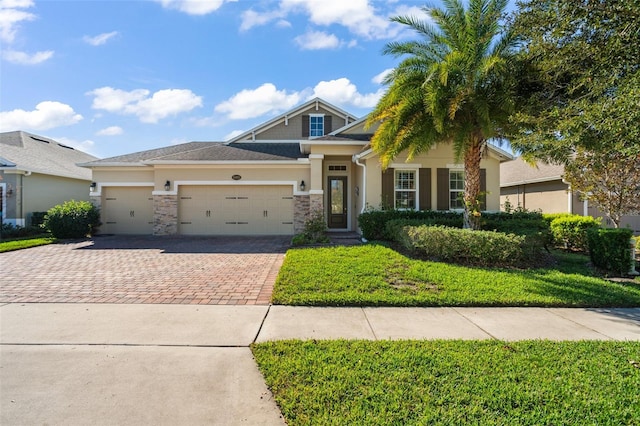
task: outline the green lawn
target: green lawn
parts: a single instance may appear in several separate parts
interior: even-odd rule
[[[372,244],[349,247],[294,249],[288,251],[276,282],[272,298],[274,304],[340,306],[545,306],[568,307],[640,307],[640,283],[614,283],[592,275],[591,271],[586,265],[588,258],[584,256],[558,254],[559,263],[548,269],[514,270],[466,267],[436,262],[426,262],[409,258],[385,246]]]
[[[427,424],[528,425],[640,425],[640,342],[569,342],[527,341],[508,343],[494,341],[281,341],[252,345],[254,356],[289,425],[423,425]]]
[[[0,241],[0,253],[44,245],[53,243],[57,240],[52,237],[25,237],[27,238],[14,239],[7,241]]]

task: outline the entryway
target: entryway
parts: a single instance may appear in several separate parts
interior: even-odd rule
[[[328,179],[328,186],[329,190],[328,195],[328,221],[327,226],[331,229],[347,229],[348,225],[348,215],[347,176],[330,176]]]

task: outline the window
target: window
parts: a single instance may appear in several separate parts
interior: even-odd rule
[[[417,208],[416,203],[417,192],[416,179],[416,170],[395,170],[394,183],[394,188],[395,208],[404,210],[415,209]]]
[[[345,165],[329,165],[328,168],[329,171],[347,171],[347,166]]]
[[[463,198],[464,192],[464,171],[460,170],[449,170],[449,209],[454,210],[464,209],[464,202]]]
[[[309,119],[310,119],[310,128],[309,137],[319,137],[324,135],[324,115],[310,115]]]

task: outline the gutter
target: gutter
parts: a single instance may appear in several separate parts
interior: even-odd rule
[[[366,182],[367,178],[366,173],[366,166],[359,162],[362,156],[368,154],[368,150],[360,154],[354,154],[352,157],[352,161],[358,166],[362,167],[363,171],[363,179],[361,192],[362,196],[362,206],[360,214],[364,213],[366,208]]]

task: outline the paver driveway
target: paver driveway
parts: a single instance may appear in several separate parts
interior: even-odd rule
[[[0,254],[2,274],[0,281],[0,303],[36,303],[40,302],[57,303],[214,304],[268,304],[276,277],[289,242],[289,237],[141,237],[105,236],[86,241],[44,246]]]

